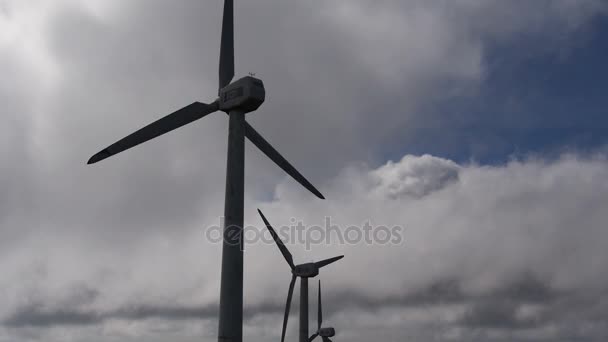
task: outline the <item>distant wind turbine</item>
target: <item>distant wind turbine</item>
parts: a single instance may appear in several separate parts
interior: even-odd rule
[[[190,123],[216,111],[226,112],[229,116],[228,149],[226,178],[225,209],[224,213],[225,221],[223,240],[218,341],[223,342],[242,342],[243,307],[243,241],[242,236],[244,201],[244,138],[246,137],[266,155],[293,178],[318,197],[324,199],[323,195],[307,180],[249,124],[245,120],[245,114],[257,110],[265,100],[265,88],[261,80],[251,76],[247,76],[231,83],[234,76],[234,21],[233,0],[225,0],[224,5],[219,68],[219,97],[210,104],[195,102],[156,121],[100,151],[89,159],[88,164],[93,164]]]
[[[283,243],[262,212],[258,208],[258,211],[267,228],[272,236],[281,253],[291,268],[292,276],[289,286],[282,329],[281,342],[284,342],[286,329],[296,277],[300,277],[300,315],[299,342],[308,342],[308,278],[316,277],[319,273],[319,269],[343,258],[343,255],[327,259],[317,262],[295,265],[291,254]]]
[[[317,317],[318,325],[316,333],[310,336],[308,342],[312,342],[315,339],[320,336],[324,342],[334,342],[329,338],[335,336],[335,329],[332,327],[322,327],[322,321],[323,323],[322,315],[322,311],[321,288],[321,282],[319,279],[318,292],[318,313]]]

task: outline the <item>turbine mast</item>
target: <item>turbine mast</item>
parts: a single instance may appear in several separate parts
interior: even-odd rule
[[[301,277],[300,294],[300,317],[299,338],[299,342],[308,342],[309,336],[309,329],[308,325],[309,321],[308,316],[308,277]]]
[[[234,109],[229,115],[228,157],[227,162],[224,222],[221,276],[220,304],[218,338],[218,342],[242,342],[243,302],[243,258],[244,245],[243,241],[244,183],[244,113]]]
[[[243,239],[244,207],[244,149],[245,127],[245,112],[240,110],[232,109],[229,114],[228,154],[227,159],[224,222],[222,258],[218,342],[242,342],[243,304],[243,256],[244,246]],[[220,90],[229,84],[234,75],[234,18],[233,0],[224,0],[223,23],[221,41],[219,71]]]

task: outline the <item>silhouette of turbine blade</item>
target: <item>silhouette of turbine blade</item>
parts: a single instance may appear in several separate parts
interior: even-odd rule
[[[324,342],[333,342],[330,338],[326,337],[322,337],[323,341]]]
[[[315,262],[315,266],[318,268],[321,268],[330,264],[343,258],[344,256],[342,255],[340,256],[339,256],[327,259],[317,262]]]
[[[310,336],[309,340],[307,341],[311,342],[319,335],[318,332]]]
[[[146,126],[102,150],[90,158],[87,164],[93,164],[147,141],[169,132],[182,126],[192,122],[218,110],[218,103],[207,104],[195,102],[168,115]]]
[[[233,0],[224,0],[224,7],[221,40],[219,72],[219,90],[229,84],[234,76],[234,21]]]
[[[247,138],[282,169],[303,186],[319,198],[321,199],[325,199],[323,195],[302,175],[273,147],[250,125],[246,121],[245,126],[245,134]]]
[[[282,330],[281,341],[281,342],[285,342],[284,341],[286,330],[290,309],[293,292],[296,279],[296,275],[292,275],[292,278],[290,282],[286,304],[284,317]]]
[[[322,312],[321,293],[321,283],[319,279],[318,298],[318,332],[321,328],[322,324]]]
[[[293,258],[291,254],[270,224],[259,208],[258,212],[265,224],[270,233],[279,249],[282,254],[292,270],[296,267],[295,266],[293,262]]]

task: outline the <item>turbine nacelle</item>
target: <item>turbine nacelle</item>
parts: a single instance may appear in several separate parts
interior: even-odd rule
[[[219,94],[219,110],[226,112],[233,110],[239,110],[245,113],[252,112],[259,108],[265,99],[265,90],[263,82],[259,79],[251,76],[246,76],[220,89]]]
[[[326,327],[328,328],[320,328],[318,332],[319,336],[324,337],[334,337],[335,335],[335,329],[331,327]]]
[[[314,263],[308,263],[304,264],[296,265],[292,272],[295,275],[304,278],[311,278],[316,277],[319,273],[319,267]]]

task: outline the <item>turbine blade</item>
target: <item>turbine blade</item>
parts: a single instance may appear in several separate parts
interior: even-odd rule
[[[296,278],[296,276],[292,274],[292,278],[289,287],[288,294],[285,311],[283,325],[282,329],[281,342],[285,342],[284,341],[286,330],[290,309],[291,302]]]
[[[281,168],[288,174],[303,186],[321,199],[325,199],[323,195],[306,179],[277,151],[250,125],[246,121],[245,126],[245,134],[248,139]]]
[[[207,104],[195,102],[168,115],[146,126],[126,137],[113,144],[94,155],[89,159],[87,164],[93,164],[147,141],[199,119],[209,114],[218,110],[218,103]]]
[[[317,337],[318,337],[318,335],[320,334],[316,333],[312,335],[311,335],[308,341],[311,342]]]
[[[223,18],[221,40],[219,72],[219,90],[229,84],[234,76],[234,11],[233,0],[225,0],[224,3]]]
[[[323,341],[324,342],[334,342],[328,337],[322,337]]]
[[[345,256],[342,255],[340,256],[339,256],[323,260],[315,263],[315,265],[317,268],[321,268],[332,263],[341,259]]]
[[[291,254],[270,224],[260,209],[258,209],[258,213],[259,213],[266,226],[274,240],[280,251],[289,265],[292,270],[296,267],[295,266],[293,262],[293,258]]]
[[[321,283],[319,279],[318,298],[318,330],[320,330],[322,325],[322,312],[321,293]]]

